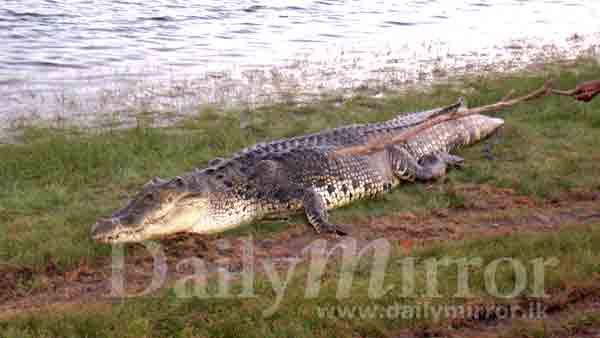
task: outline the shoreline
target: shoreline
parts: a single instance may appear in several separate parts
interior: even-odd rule
[[[23,128],[23,144],[0,146],[0,270],[4,277],[0,282],[0,330],[16,337],[89,336],[231,336],[265,337],[265,332],[275,331],[272,337],[292,336],[339,337],[361,336],[402,337],[409,333],[448,328],[447,324],[424,318],[417,322],[402,318],[362,321],[344,317],[319,317],[316,307],[336,300],[340,260],[331,261],[322,280],[322,293],[313,299],[304,297],[306,275],[294,273],[275,318],[258,316],[273,305],[273,291],[263,271],[257,268],[256,298],[177,298],[170,282],[150,297],[111,299],[112,247],[93,242],[88,233],[95,220],[121,207],[151,176],[172,177],[261,141],[292,136],[347,124],[381,121],[395,116],[394,112],[423,110],[448,104],[463,95],[472,107],[496,102],[513,89],[516,97],[539,87],[552,75],[556,88],[571,88],[582,81],[600,78],[600,65],[594,59],[576,63],[547,65],[539,70],[496,77],[475,77],[456,83],[378,97],[367,91],[346,100],[330,97],[306,105],[279,104],[252,109],[243,124],[239,110],[218,111],[212,106],[170,128],[153,128],[141,121],[137,128],[86,134],[70,129]],[[370,274],[365,268],[377,264],[358,264],[351,297],[343,301],[362,306],[430,302],[430,297],[403,298],[400,291],[403,266],[396,262],[410,254],[420,262],[432,257],[484,257],[487,262],[510,257],[526,263],[535,258],[558,258],[560,264],[547,270],[548,304],[577,304],[579,308],[559,307],[548,321],[581,315],[581,309],[598,311],[598,299],[586,304],[587,294],[599,295],[600,281],[589,277],[597,272],[600,259],[600,160],[596,146],[600,143],[600,99],[584,105],[566,97],[550,96],[497,112],[506,121],[502,131],[493,141],[493,161],[483,155],[486,144],[461,149],[455,154],[465,158],[465,167],[450,171],[443,181],[403,185],[374,200],[364,200],[330,212],[331,221],[351,227],[353,237],[363,245],[385,238],[393,251],[384,281],[399,288],[380,299],[369,299]],[[246,237],[256,238],[255,258],[277,262],[285,275],[287,261],[296,259],[308,244],[326,239],[334,246],[345,238],[318,237],[301,216],[287,219],[252,223],[223,233],[204,236],[187,234],[156,240],[165,250],[168,282],[190,277],[194,269],[177,270],[181,260],[200,258],[217,265],[219,271],[240,272]],[[139,245],[128,245],[125,263],[127,290],[135,293],[148,286],[154,270],[151,254]],[[473,267],[472,288],[482,303],[497,304],[499,300],[485,291],[484,267]],[[454,291],[446,282],[458,279],[455,268],[444,268],[440,277],[441,304],[455,304]],[[499,291],[516,289],[513,270],[503,268],[498,280]],[[487,322],[453,323],[456,337],[465,329],[498,330]],[[522,330],[521,323],[508,320],[492,322]],[[239,333],[230,331],[232,324],[241,322],[245,325]],[[419,277],[416,290],[423,290],[427,283]],[[531,298],[527,290],[513,301]],[[425,276],[424,266],[417,265],[418,276]],[[374,324],[379,328],[375,334],[369,331]],[[314,323],[298,328],[298,322]]]
[[[0,120],[5,127],[0,129],[0,143],[9,143],[15,136],[10,134],[11,127],[29,125],[68,126],[92,129],[108,124],[113,125],[121,123],[126,127],[132,124],[140,114],[156,116],[156,125],[171,125],[181,119],[198,114],[199,107],[212,106],[218,110],[235,109],[250,110],[260,106],[281,103],[306,104],[328,96],[342,96],[345,100],[366,89],[377,93],[420,89],[451,82],[464,77],[488,76],[495,73],[508,74],[523,71],[545,64],[569,61],[585,58],[600,60],[600,32],[584,35],[575,33],[552,44],[547,44],[534,38],[509,40],[502,46],[485,47],[480,50],[455,54],[442,43],[424,43],[415,49],[375,51],[337,51],[330,55],[307,55],[279,66],[259,65],[238,66],[227,70],[187,76],[181,75],[145,79],[143,74],[129,78],[128,74],[115,72],[106,76],[99,75],[100,85],[85,77],[60,90],[49,90],[45,93],[27,88],[27,82],[4,84],[5,90],[10,86],[23,86],[21,90],[14,90],[5,99],[6,106],[0,110]]]

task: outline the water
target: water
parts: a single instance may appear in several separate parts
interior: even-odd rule
[[[597,53],[600,37],[600,0],[474,0],[366,1],[302,0],[280,1],[136,0],[120,1],[98,0],[0,0],[0,120],[6,123],[23,118],[76,120],[143,110],[159,110],[183,113],[191,111],[200,103],[226,104],[233,102],[252,104],[312,94],[334,89],[379,85],[397,87],[446,75],[450,72],[479,71],[494,67],[501,70],[557,56],[571,57],[581,53]]]

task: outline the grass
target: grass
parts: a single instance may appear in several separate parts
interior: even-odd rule
[[[524,93],[540,87],[547,77],[554,77],[556,87],[571,88],[579,82],[600,77],[600,65],[583,60],[569,67],[549,65],[543,73],[502,75],[460,79],[460,84],[437,85],[427,91],[414,90],[403,93],[388,93],[382,98],[375,98],[366,90],[348,100],[328,96],[310,105],[277,104],[246,112],[245,122],[240,121],[240,111],[217,112],[213,107],[202,107],[197,114],[170,128],[149,128],[141,120],[137,127],[127,130],[109,130],[91,134],[72,129],[24,128],[24,144],[0,146],[0,261],[16,265],[41,266],[52,261],[60,270],[72,267],[84,259],[91,262],[110,256],[110,247],[93,243],[89,237],[89,227],[98,216],[109,214],[124,203],[141,185],[154,176],[171,177],[204,165],[213,157],[224,156],[259,141],[291,136],[350,123],[380,121],[393,116],[394,112],[426,109],[454,102],[458,96],[465,96],[472,107],[497,101],[512,89]],[[464,206],[468,201],[453,191],[456,184],[481,183],[515,190],[521,195],[540,200],[554,199],[572,188],[600,189],[600,99],[584,106],[567,98],[549,97],[503,111],[499,115],[506,119],[506,126],[492,149],[497,161],[489,161],[484,158],[481,145],[461,150],[459,154],[467,159],[467,168],[450,172],[446,184],[436,184],[433,192],[421,184],[407,185],[375,201],[359,202],[331,213],[335,222],[350,223],[357,217],[384,215],[402,211],[424,214],[434,209]],[[280,311],[270,318],[262,318],[261,312],[272,303],[274,294],[267,280],[259,280],[256,287],[259,297],[251,299],[179,299],[169,290],[154,298],[129,300],[104,308],[85,308],[61,313],[26,316],[10,322],[0,322],[0,337],[193,337],[281,337],[386,336],[398,328],[421,326],[425,321],[390,319],[325,319],[314,314],[318,305],[342,305],[335,297],[336,270],[324,280],[323,292],[315,299],[304,299],[301,275],[293,280]],[[561,264],[547,274],[548,288],[557,287],[564,281],[584,281],[600,271],[600,225],[550,234],[508,236],[438,246],[414,253],[418,261],[433,257],[481,257],[487,262],[499,257],[512,257],[527,261],[536,257],[558,257]],[[422,301],[401,298],[396,294],[373,301],[366,296],[368,274],[358,274],[351,299],[343,301],[343,305],[369,306]],[[250,225],[220,236],[230,236],[254,231],[261,237],[285,228],[286,222]],[[497,282],[501,290],[509,290],[515,278],[508,269],[500,269]],[[472,289],[483,298],[490,298],[483,291],[483,274],[478,269],[472,276]],[[386,282],[399,284],[401,275],[398,264],[392,264],[386,275]],[[456,269],[448,268],[441,271],[440,281],[456,280]],[[448,297],[453,291],[440,282],[443,303],[460,301]],[[418,284],[422,286],[424,273],[420,270]],[[403,256],[397,251],[392,260]],[[301,217],[292,220],[304,223]]]
[[[518,337],[527,338],[560,337],[576,337],[579,335],[583,337],[587,336],[591,336],[600,325],[600,312],[596,311],[587,311],[589,312],[574,315],[569,318],[557,320],[556,318],[551,318],[540,322],[532,323],[523,323],[504,334],[499,337],[506,338]]]
[[[397,329],[425,327],[433,317],[417,319],[391,315],[383,318],[371,317],[368,312],[335,318],[319,315],[319,310],[335,308],[338,314],[345,309],[384,309],[396,305],[417,305],[428,298],[402,298],[399,291],[403,283],[401,265],[392,261],[386,270],[385,285],[395,287],[384,296],[377,299],[370,299],[366,292],[369,279],[368,266],[357,268],[350,299],[336,299],[338,269],[333,269],[327,279],[323,280],[319,296],[313,299],[304,298],[305,270],[298,270],[287,290],[280,310],[270,317],[263,317],[262,312],[273,304],[274,294],[269,284],[259,278],[255,287],[257,298],[177,298],[172,290],[167,290],[159,297],[125,300],[117,305],[67,311],[60,313],[23,316],[11,321],[0,322],[0,332],[4,331],[7,337],[55,337],[59,336],[78,337],[345,337],[358,336],[381,337],[390,335]],[[490,239],[473,240],[462,243],[441,245],[413,252],[412,256],[419,262],[435,257],[481,257],[485,266],[494,260],[503,257],[510,257],[524,263],[527,269],[529,286],[532,278],[531,266],[527,262],[538,257],[555,257],[561,263],[557,269],[546,269],[546,289],[556,289],[566,281],[573,283],[588,281],[591,275],[600,268],[600,224],[593,226],[577,227],[555,233],[502,236]],[[433,300],[433,304],[463,304],[464,299],[454,298],[456,290],[445,285],[453,285],[457,277],[456,269],[451,266],[440,270],[438,278],[441,297]],[[475,269],[469,279],[471,291],[484,302],[494,300],[484,290],[484,276],[481,270]],[[501,292],[510,292],[515,283],[512,270],[500,268],[496,276],[496,282]],[[418,263],[416,267],[416,290],[424,289],[424,266]],[[592,319],[582,317],[572,324],[579,326],[598,323]],[[528,287],[523,295],[532,293]],[[576,259],[578,264],[568,264]],[[395,253],[396,259],[403,254]]]
[[[464,94],[472,107],[498,101],[511,89],[524,93],[540,86],[548,75],[557,79],[555,87],[570,88],[580,81],[600,77],[600,67],[595,63],[583,62],[568,69],[547,69],[548,74],[534,75],[529,74],[465,79],[461,85],[438,85],[428,92],[412,92],[386,95],[381,100],[362,93],[340,104],[340,98],[332,97],[307,105],[280,104],[264,107],[248,113],[248,121],[243,129],[239,124],[240,111],[228,111],[219,115],[213,108],[205,107],[196,115],[171,128],[150,128],[143,125],[124,131],[107,131],[94,134],[83,134],[75,130],[24,128],[24,144],[0,146],[0,261],[16,264],[41,265],[51,260],[60,267],[77,263],[83,257],[90,259],[107,255],[107,248],[91,242],[88,235],[89,227],[98,216],[109,214],[124,203],[141,185],[155,175],[170,177],[204,165],[212,158],[229,154],[258,141],[291,136],[349,123],[385,120],[398,111],[412,111],[447,104]],[[438,194],[426,191],[422,185],[406,186],[387,195],[381,200],[358,203],[333,213],[334,220],[343,221],[359,215],[378,215],[399,211],[421,212],[461,204],[461,200],[452,194],[452,184],[465,182],[486,183],[515,190],[524,195],[539,198],[554,198],[567,189],[579,187],[599,188],[600,164],[597,146],[600,142],[600,117],[597,113],[600,101],[596,100],[584,107],[570,99],[558,97],[548,97],[538,101],[517,106],[499,114],[508,121],[501,137],[495,141],[494,151],[498,161],[488,161],[483,158],[480,145],[459,152],[467,159],[468,167],[463,170],[450,172],[449,181]],[[276,230],[284,226],[280,224],[269,227]]]

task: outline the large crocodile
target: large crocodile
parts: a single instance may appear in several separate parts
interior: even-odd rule
[[[489,136],[505,122],[501,119],[480,115],[470,115],[438,124],[424,130],[400,145],[387,145],[384,150],[365,155],[336,155],[336,150],[351,146],[365,144],[374,137],[391,137],[436,115],[454,112],[463,107],[460,101],[453,105],[427,111],[400,115],[385,122],[353,125],[327,130],[323,132],[258,144],[244,149],[227,159],[214,159],[205,169],[196,169],[185,175],[166,180],[157,177],[148,182],[126,206],[109,217],[99,219],[92,229],[92,237],[97,241],[110,243],[133,242],[180,232],[209,233],[220,232],[263,217],[304,211],[309,222],[318,233],[322,231],[342,234],[346,231],[328,221],[328,210],[362,198],[371,197],[391,189],[404,181],[430,180],[444,175],[448,165],[461,165],[464,159],[448,154],[456,148],[474,143]]]

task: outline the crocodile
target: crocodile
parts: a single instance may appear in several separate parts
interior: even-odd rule
[[[472,144],[490,136],[505,123],[502,119],[477,114],[469,115],[435,125],[418,133],[401,144],[388,144],[383,150],[367,154],[355,154],[337,155],[336,150],[367,143],[374,138],[394,136],[435,116],[464,109],[464,102],[460,99],[456,104],[421,112],[405,113],[383,122],[351,125],[327,130],[317,133],[262,143],[243,149],[227,159],[219,158],[209,161],[208,166],[168,180],[156,177],[149,181],[126,206],[109,217],[102,217],[92,226],[91,235],[94,240],[104,243],[136,242],[181,232],[202,233],[217,233],[263,218],[303,212],[317,233],[347,234],[348,227],[331,223],[328,219],[328,210],[348,204],[356,200],[377,196],[405,182],[426,181],[442,177],[450,166],[462,166],[464,159],[449,153],[460,147]]]

